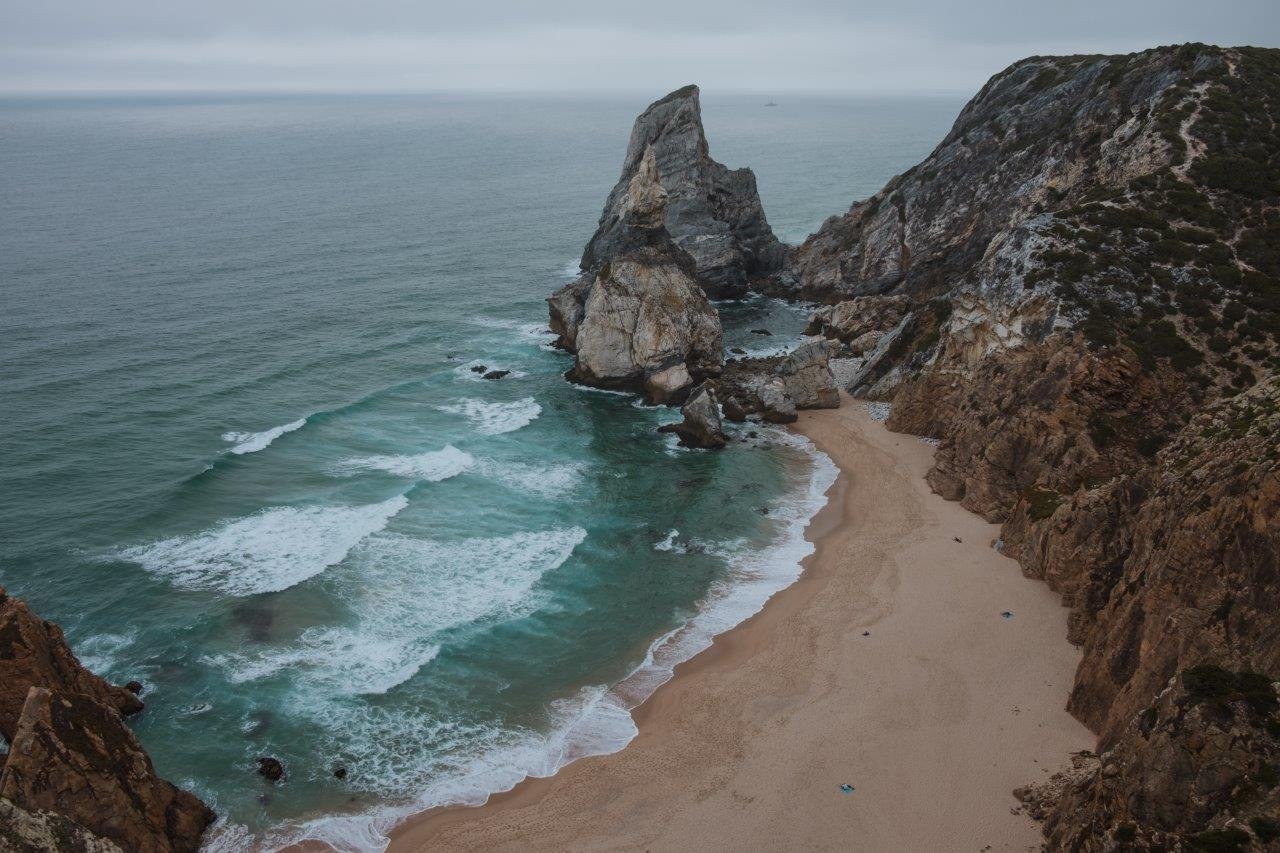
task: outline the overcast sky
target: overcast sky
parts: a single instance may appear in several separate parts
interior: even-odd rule
[[[778,0],[768,5],[730,0],[526,0],[201,0],[0,0],[0,90],[10,92],[133,90],[536,90],[663,91],[691,81],[717,91],[971,91],[1010,62],[1031,54],[1125,52],[1160,44],[1189,41],[1280,46],[1280,0]]]

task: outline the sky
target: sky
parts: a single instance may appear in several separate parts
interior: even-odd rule
[[[1035,54],[1127,52],[1161,44],[1191,41],[1280,47],[1280,0],[776,0],[768,4],[728,0],[525,0],[344,0],[0,0],[0,93],[120,91],[554,91],[653,92],[695,82],[707,90],[767,92],[973,92],[989,77],[1019,58]]]

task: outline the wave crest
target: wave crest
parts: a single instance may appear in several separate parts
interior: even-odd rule
[[[399,495],[380,503],[358,506],[318,507],[272,507],[246,517],[224,522],[202,533],[175,537],[122,550],[119,555],[180,587],[220,591],[236,597],[285,590],[341,562],[362,539],[384,528],[388,521],[408,505],[407,497]]]
[[[307,417],[289,423],[258,432],[226,432],[221,436],[224,441],[237,443],[228,451],[236,456],[260,451],[268,446],[282,435],[295,431],[303,427],[307,422]]]

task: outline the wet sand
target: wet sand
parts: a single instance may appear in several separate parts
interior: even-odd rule
[[[393,832],[391,850],[593,850],[710,851],[855,850],[859,851],[1028,850],[1040,847],[1039,825],[1014,810],[1013,787],[1039,780],[1065,763],[1070,751],[1093,748],[1091,733],[1063,710],[1079,655],[1066,641],[1066,611],[1045,585],[1022,577],[1018,565],[990,548],[999,528],[932,493],[924,480],[934,450],[913,437],[891,433],[848,399],[839,410],[802,412],[795,428],[832,457],[842,473],[806,533],[816,548],[800,581],[773,598],[762,611],[677,670],[676,677],[634,712],[640,735],[620,753],[577,761],[548,779],[530,780],[478,807],[437,810],[409,820]]]

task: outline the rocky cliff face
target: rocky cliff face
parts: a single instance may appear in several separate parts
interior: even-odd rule
[[[133,691],[113,686],[84,668],[74,656],[57,626],[36,617],[24,602],[0,591],[0,724],[9,748],[0,771],[0,849],[54,851],[195,851],[214,814],[199,799],[157,776],[145,752],[121,717],[143,708]]]
[[[1280,351],[1280,51],[1186,45],[1125,56],[1036,57],[1016,64],[989,81],[929,158],[824,227],[797,250],[791,275],[778,278],[777,291],[825,300],[810,329],[847,345],[862,360],[850,387],[859,395],[893,402],[889,427],[942,440],[929,481],[938,492],[1003,525],[1002,548],[1060,592],[1072,610],[1070,637],[1086,649],[1068,707],[1100,734],[1103,762],[1072,794],[1040,806],[1053,848],[1103,850],[1138,842],[1194,849],[1244,849],[1269,842],[1276,781],[1266,736],[1273,717],[1218,713],[1236,700],[1207,705],[1177,686],[1197,666],[1225,672],[1274,698],[1269,679],[1280,676],[1280,620],[1275,616],[1280,575],[1280,493],[1277,489],[1277,373]],[[1221,833],[1234,847],[1196,847],[1203,833]]]
[[[754,174],[747,168],[731,170],[711,158],[701,119],[698,87],[688,85],[651,104],[634,122],[621,176],[608,197],[597,230],[586,247],[581,263],[583,270],[590,272],[611,260],[631,244],[628,221],[634,202],[633,179],[643,166],[645,158],[652,155],[665,200],[658,223],[667,231],[675,245],[691,259],[697,281],[710,296],[742,295],[751,280],[780,270],[785,251],[770,229],[757,192]]]
[[[143,704],[133,692],[110,684],[82,666],[67,644],[60,627],[37,617],[22,600],[10,596],[0,587],[0,734],[11,741],[16,731],[19,717],[30,687],[36,686],[88,695],[126,716],[142,710]]]

